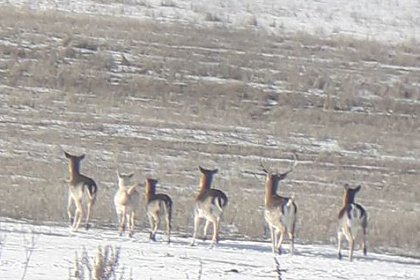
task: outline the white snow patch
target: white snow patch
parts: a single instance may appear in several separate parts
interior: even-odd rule
[[[336,0],[325,0],[319,1],[297,0],[293,1],[285,0],[226,0],[222,1],[210,0],[202,0],[190,1],[176,0],[164,1],[160,0],[126,1],[121,2],[88,0],[80,1],[57,0],[53,1],[49,0],[30,1],[24,0],[12,0],[8,1],[0,1],[0,5],[9,4],[26,7],[36,10],[54,10],[85,14],[106,15],[131,18],[150,19],[167,22],[176,22],[198,24],[210,26],[217,25],[231,26],[236,28],[249,27],[261,29],[278,34],[300,32],[307,32],[315,35],[328,37],[337,36],[351,36],[363,39],[378,40],[393,44],[413,40],[418,41],[420,37],[420,26],[419,22],[420,4],[419,0],[406,0],[402,1],[390,0],[377,1],[365,0],[340,1]]]
[[[269,242],[258,242],[234,240],[222,240],[219,246],[213,249],[209,249],[209,243],[200,242],[196,247],[189,246],[190,238],[175,236],[171,245],[161,242],[150,242],[146,232],[136,232],[134,238],[118,237],[116,230],[94,228],[89,231],[72,232],[69,228],[52,225],[37,225],[9,219],[0,219],[1,250],[0,261],[0,279],[21,279],[25,264],[25,254],[33,239],[35,246],[27,270],[27,279],[68,279],[69,271],[73,267],[76,251],[80,258],[85,247],[92,262],[96,255],[98,247],[108,245],[121,247],[120,264],[124,266],[126,279],[131,269],[134,279],[260,279],[272,279],[276,277],[274,261]],[[417,279],[420,274],[420,259],[371,253],[364,257],[360,251],[355,252],[355,259],[352,263],[346,260],[339,261],[336,257],[336,248],[328,245],[297,245],[294,257],[288,254],[288,244],[285,245],[286,253],[278,257],[283,279],[367,279],[371,280],[396,279]]]

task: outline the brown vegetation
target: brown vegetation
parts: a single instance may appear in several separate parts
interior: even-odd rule
[[[390,46],[371,41],[358,41],[350,38],[322,39],[304,34],[277,36],[251,30],[234,30],[221,27],[202,27],[118,18],[69,14],[58,12],[38,12],[2,7],[0,35],[0,163],[0,196],[3,200],[0,216],[66,222],[66,163],[62,150],[89,155],[82,169],[98,183],[98,197],[93,212],[93,222],[100,226],[113,223],[112,198],[116,190],[114,172],[117,167],[136,171],[141,178],[156,177],[174,201],[173,227],[175,231],[191,232],[194,194],[198,184],[196,166],[200,164],[218,166],[220,171],[214,185],[226,190],[231,202],[225,213],[222,230],[233,237],[264,238],[263,205],[264,181],[262,176],[255,175],[260,158],[274,166],[287,167],[292,151],[298,155],[300,166],[280,187],[283,195],[294,193],[299,212],[297,227],[297,242],[335,242],[336,214],[341,202],[341,186],[345,183],[363,185],[364,189],[358,200],[369,210],[369,241],[371,249],[396,247],[417,251],[420,211],[420,161],[419,83],[420,47],[413,43]],[[140,211],[140,226],[145,227],[146,216]],[[171,1],[164,1],[161,5],[170,5]]]

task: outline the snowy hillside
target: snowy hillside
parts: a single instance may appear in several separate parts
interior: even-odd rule
[[[19,6],[23,6],[38,10],[51,9],[80,13],[154,19],[161,21],[167,21],[197,24],[215,24],[235,27],[248,26],[252,25],[256,28],[262,28],[275,33],[306,32],[320,36],[336,36],[345,35],[363,39],[378,40],[393,43],[420,39],[420,2],[416,0],[355,0],[351,1],[323,0],[312,1],[304,0],[291,1],[287,0],[228,0],[224,1],[210,0],[187,1],[183,0],[124,0],[120,1],[102,0],[73,1],[63,0],[43,0],[37,1],[14,0],[6,2]]]
[[[274,279],[281,271],[282,279],[420,279],[420,260],[403,256],[419,256],[420,178],[420,48],[420,0],[255,0],[76,0],[0,0],[0,280],[20,279],[26,270],[26,279],[69,279],[74,270],[76,256],[81,257],[85,247],[92,262],[99,246],[121,246],[120,272],[127,279],[152,279]],[[112,201],[115,191],[115,169],[135,173],[139,183],[147,176],[159,178],[159,188],[174,198],[174,230],[177,234],[171,244],[148,242],[145,219],[140,218],[133,239],[117,237]],[[294,195],[299,208],[296,255],[285,254],[279,257],[280,269],[276,266],[264,228],[263,211],[264,180],[259,165],[262,159],[275,170],[289,167],[292,153],[298,155],[298,167],[281,186],[281,194]],[[199,163],[220,169],[214,184],[228,194],[229,203],[222,225],[222,240],[218,248],[210,249],[207,241],[190,247],[192,203],[197,190]],[[336,259],[335,236],[337,211],[341,205],[344,183],[364,185],[357,200],[365,206],[369,214],[368,256],[355,251],[354,262]],[[94,207],[91,230],[74,233],[63,225],[66,215],[68,163],[62,150],[87,155],[81,170],[98,182],[99,195]],[[379,253],[397,251],[401,256]]]

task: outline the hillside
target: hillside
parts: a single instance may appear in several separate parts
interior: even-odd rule
[[[262,211],[264,179],[259,168],[261,159],[273,169],[287,169],[295,152],[300,163],[280,188],[282,194],[295,196],[299,208],[298,243],[335,243],[336,214],[341,204],[344,183],[364,185],[358,199],[369,211],[369,245],[372,251],[395,250],[405,254],[419,254],[420,182],[420,48],[418,44],[420,5],[415,1],[405,1],[406,5],[397,10],[396,1],[383,1],[369,18],[358,10],[366,1],[353,1],[335,13],[338,1],[317,1],[318,8],[308,7],[305,1],[297,1],[295,7],[279,7],[275,1],[225,1],[231,6],[222,8],[218,1],[173,1],[88,1],[80,2],[58,1],[15,1],[1,2],[0,55],[0,196],[3,200],[0,216],[44,222],[51,221],[65,223],[67,195],[65,180],[68,176],[67,162],[62,151],[86,155],[81,171],[97,180],[100,189],[93,215],[95,226],[116,226],[112,200],[115,190],[115,171],[135,172],[139,183],[148,175],[159,179],[161,191],[171,194],[175,201],[175,231],[191,234],[192,203],[198,184],[198,165],[220,168],[214,184],[228,193],[230,202],[224,221],[222,238],[266,239]],[[147,225],[144,213],[140,213],[139,226],[143,229]],[[315,25],[312,14],[322,15]],[[293,20],[281,19],[282,12]]]

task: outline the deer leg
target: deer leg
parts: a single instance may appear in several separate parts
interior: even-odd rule
[[[216,218],[216,219],[212,221],[213,225],[213,230],[212,245],[211,245],[212,247],[218,243],[218,237],[219,223],[220,219],[218,218]]]
[[[269,224],[270,229],[272,244],[272,250],[273,254],[275,254],[275,250],[277,239],[275,231],[275,228],[270,225]]]
[[[277,244],[277,248],[276,248],[279,255],[281,255],[281,246],[283,241],[285,230],[283,229],[281,229],[277,231],[277,236],[279,236]]]
[[[160,218],[159,213],[156,213],[154,217],[155,222],[153,230],[153,235],[155,239],[156,234],[160,224]]]
[[[77,199],[75,200],[76,208],[73,225],[73,230],[76,231],[78,230],[82,219],[83,213],[83,208],[81,199]]]
[[[338,230],[337,234],[338,244],[338,259],[342,260],[340,259],[342,259],[341,249],[343,234],[341,230]]]
[[[74,219],[71,209],[72,204],[73,200],[72,195],[71,197],[71,193],[69,193],[68,200],[67,208],[67,212],[69,220],[70,226],[73,226]]]
[[[122,234],[125,230],[125,226],[126,220],[125,222],[126,216],[126,211],[125,207],[124,207],[120,214],[119,229],[119,236],[122,236]]]
[[[354,245],[354,237],[352,233],[350,228],[347,225],[344,229],[344,235],[345,235],[347,240],[349,244],[349,261],[352,261],[353,257]]]
[[[349,261],[352,261],[353,259],[354,243],[354,239],[352,235],[351,238],[349,240]]]
[[[362,235],[363,241],[363,253],[366,257],[367,253],[367,249],[366,240],[367,231],[366,227],[363,227],[363,237]]]
[[[221,218],[219,217],[217,217],[216,222],[216,226],[217,224],[216,229],[216,243],[218,243],[220,239],[219,234],[220,228],[220,224]]]
[[[89,222],[91,213],[91,209],[93,205],[94,201],[92,198],[89,198],[89,200],[87,204],[87,210],[85,222],[85,229],[88,230],[89,228]]]
[[[168,213],[166,213],[166,223],[167,233],[168,241],[166,242],[170,243],[171,227],[171,221],[170,214]]]
[[[120,231],[122,218],[122,213],[121,211],[117,211],[118,228],[118,229],[120,237],[121,235]]]
[[[131,238],[133,236],[134,230],[134,211],[131,211],[129,219],[129,237]]]
[[[290,241],[290,250],[292,256],[294,253],[294,233],[292,232],[288,232],[289,237]]]
[[[149,221],[150,227],[150,232],[149,239],[153,241],[156,241],[155,237],[153,233],[153,230],[155,226],[155,222],[151,214],[148,214]]]
[[[207,234],[208,228],[210,224],[210,220],[207,220],[206,218],[205,225],[203,231],[203,240],[204,242],[207,238]]]
[[[196,237],[200,221],[201,218],[196,214],[194,218],[194,229],[193,234],[192,241],[190,245],[192,246],[196,245],[195,242]]]

